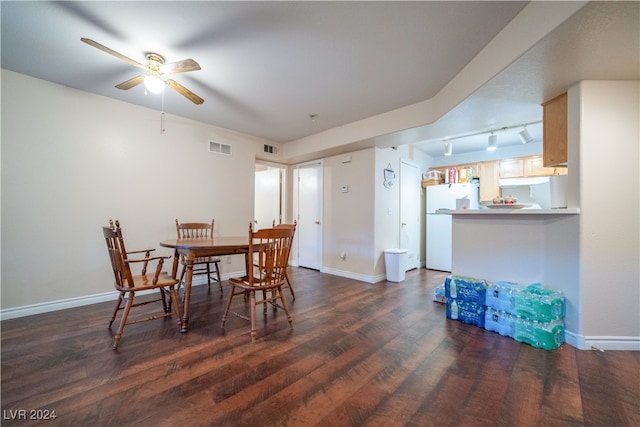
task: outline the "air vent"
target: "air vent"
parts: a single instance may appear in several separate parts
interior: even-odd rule
[[[231,155],[232,153],[232,149],[231,145],[227,144],[220,143],[213,141],[209,140],[209,152],[227,155]]]
[[[277,147],[265,144],[264,145],[264,152],[267,153],[273,154],[277,154],[278,150],[278,148]]]

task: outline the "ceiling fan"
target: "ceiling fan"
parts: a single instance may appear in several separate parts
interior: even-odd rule
[[[81,41],[112,55],[136,67],[146,70],[146,74],[134,77],[115,86],[117,88],[123,90],[128,90],[144,82],[146,88],[153,92],[160,92],[167,85],[196,104],[201,104],[205,101],[200,97],[179,83],[171,79],[166,77],[167,75],[185,72],[200,70],[200,65],[192,59],[187,59],[171,63],[165,64],[163,57],[155,53],[146,53],[146,61],[144,65],[101,44],[93,40],[86,38],[81,38]]]

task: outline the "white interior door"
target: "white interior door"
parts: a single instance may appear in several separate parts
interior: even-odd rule
[[[420,245],[420,174],[418,166],[402,161],[400,171],[400,216],[401,220],[400,229],[400,247],[408,250],[406,269],[411,270],[419,267]]]
[[[256,229],[271,227],[274,220],[278,223],[280,222],[281,190],[280,169],[274,168],[270,168],[266,170],[260,170],[255,172],[255,193],[254,220]]]
[[[296,232],[298,237],[298,266],[320,270],[322,265],[322,163],[314,163],[311,164],[299,166],[297,170],[298,174],[298,189],[297,193],[298,197],[298,223]]]

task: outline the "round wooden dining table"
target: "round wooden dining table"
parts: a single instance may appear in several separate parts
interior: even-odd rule
[[[199,257],[219,256],[239,254],[245,254],[245,259],[248,267],[249,259],[247,256],[249,249],[249,241],[248,236],[216,236],[212,238],[176,239],[165,240],[160,242],[160,246],[174,249],[174,257],[172,271],[172,277],[177,278],[179,259],[182,254],[185,257],[187,264],[185,283],[185,290],[181,321],[181,332],[188,332],[189,312],[193,274],[193,264],[195,259]]]

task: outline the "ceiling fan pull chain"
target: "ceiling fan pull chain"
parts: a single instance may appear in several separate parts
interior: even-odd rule
[[[165,122],[164,103],[164,90],[161,95],[162,110],[161,113],[161,135],[166,132],[165,126]]]

